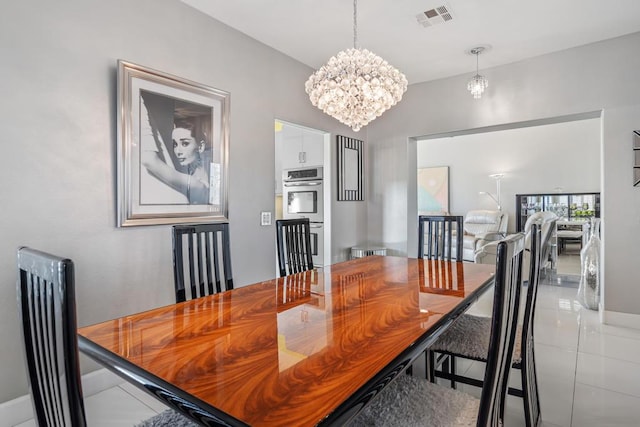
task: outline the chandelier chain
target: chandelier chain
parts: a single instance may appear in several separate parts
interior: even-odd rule
[[[353,41],[354,49],[358,49],[357,30],[357,0],[354,0],[353,5],[354,10],[353,15]]]

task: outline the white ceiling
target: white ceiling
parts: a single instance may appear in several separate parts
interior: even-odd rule
[[[640,31],[640,0],[364,0],[358,1],[358,39],[360,47],[369,49],[406,74],[410,84],[476,71],[475,58],[466,53],[470,48],[483,45],[491,47],[479,57],[480,69],[501,65],[544,54]],[[315,69],[319,67],[340,50],[353,47],[353,2],[349,0],[181,0],[187,4],[271,47],[286,54]],[[418,24],[415,15],[443,4],[452,11],[453,20],[426,28]]]

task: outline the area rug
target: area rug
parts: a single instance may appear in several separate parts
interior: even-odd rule
[[[197,427],[198,425],[194,423],[174,410],[169,409],[164,411],[163,412],[136,425],[135,427]]]

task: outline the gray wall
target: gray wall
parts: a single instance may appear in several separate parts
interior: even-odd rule
[[[259,212],[274,210],[274,118],[278,118],[325,131],[361,138],[312,106],[304,92],[304,82],[313,70],[211,19],[176,0],[66,0],[58,2],[28,0],[4,3],[0,17],[0,71],[3,163],[0,173],[2,207],[0,217],[0,361],[0,403],[27,393],[15,293],[15,250],[24,244],[74,259],[76,267],[78,323],[85,325],[173,302],[170,226],[153,226],[116,229],[115,195],[116,105],[116,60],[123,59],[231,92],[229,212],[234,279],[238,286],[273,277],[275,258],[274,227],[259,227]],[[334,249],[340,253],[365,236],[367,203],[339,203],[334,207]],[[356,217],[365,219],[358,227],[343,222]],[[85,370],[96,367],[85,362]],[[336,151],[332,146],[333,165]]]
[[[594,118],[567,122],[432,139],[417,140],[417,167],[449,166],[450,200],[450,213],[463,216],[471,209],[496,209],[496,203],[487,196],[478,193],[483,190],[496,196],[496,181],[488,175],[495,173],[504,173],[501,183],[501,202],[503,210],[509,217],[508,229],[512,232],[516,229],[515,194],[566,192],[600,192],[600,172],[601,118]],[[408,253],[417,252],[417,248],[409,247]]]
[[[415,142],[410,140],[414,137],[570,115],[602,110],[601,183],[602,198],[604,270],[604,307],[608,312],[640,314],[640,289],[637,285],[640,274],[640,247],[637,243],[640,236],[640,188],[632,187],[632,169],[631,136],[634,129],[640,128],[640,85],[636,84],[640,64],[640,32],[632,35],[538,57],[512,64],[480,71],[491,81],[488,91],[481,100],[473,100],[466,89],[468,74],[411,86],[402,101],[380,119],[368,126],[371,164],[370,181],[369,235],[377,237],[397,253],[407,253],[408,205],[414,205],[408,191],[412,184],[407,178],[410,165],[415,163]]]

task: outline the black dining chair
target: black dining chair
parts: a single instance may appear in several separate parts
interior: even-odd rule
[[[441,215],[420,215],[418,218],[418,258],[426,258],[432,260],[440,260],[451,261],[452,259],[462,262],[463,240],[463,216]],[[426,369],[429,369],[429,359],[425,356],[425,363]],[[413,372],[411,367],[408,372]]]
[[[513,353],[520,298],[521,267],[524,239],[522,233],[507,237],[498,243],[494,292],[489,351],[487,355],[487,365],[480,399],[453,389],[435,384],[423,379],[403,374],[399,375],[371,401],[351,422],[350,426],[398,426],[421,425],[426,426],[475,425],[481,427],[495,427],[502,426],[510,366]]]
[[[229,230],[229,223],[212,223],[208,224],[173,225],[173,259],[176,302],[180,302],[233,289],[233,282],[231,264]]]
[[[29,383],[34,416],[37,425],[43,427],[87,427],[87,420],[84,404],[79,361],[75,292],[74,264],[71,260],[22,246],[17,253],[18,277],[17,286],[17,296]],[[146,425],[157,427],[167,427],[179,425],[190,426],[181,415],[170,409]]]
[[[302,218],[300,219],[282,219],[276,221],[276,235],[278,258],[280,277],[309,270],[313,270],[314,267],[312,258],[313,254],[313,250],[311,243],[310,222],[308,218]]]
[[[522,320],[522,324],[517,327],[518,338],[515,346],[512,367],[520,371],[522,389],[509,388],[509,394],[523,398],[526,425],[530,427],[537,426],[540,419],[540,409],[535,365],[534,342],[534,321],[536,301],[541,269],[541,229],[539,224],[532,224],[530,231],[530,248],[526,248],[530,253],[530,262],[525,304]],[[455,372],[455,358],[462,358],[484,362],[487,360],[487,354],[490,343],[489,339],[492,318],[464,314],[451,327],[441,335],[428,352],[431,363],[432,370],[429,375],[430,379],[441,378],[451,380],[454,387],[456,382],[483,387],[483,381],[476,378],[468,377]],[[450,365],[441,370],[437,370],[433,361],[437,359],[440,354],[448,357]]]
[[[463,216],[443,216],[421,215],[418,219],[419,228],[418,233],[418,258],[440,259],[449,260],[453,258],[462,262],[463,232]]]
[[[17,252],[18,275],[17,292],[26,361],[35,420],[39,426],[75,426],[83,427],[87,425],[84,409],[76,329],[77,329],[74,282],[74,266],[73,261],[22,246]]]

